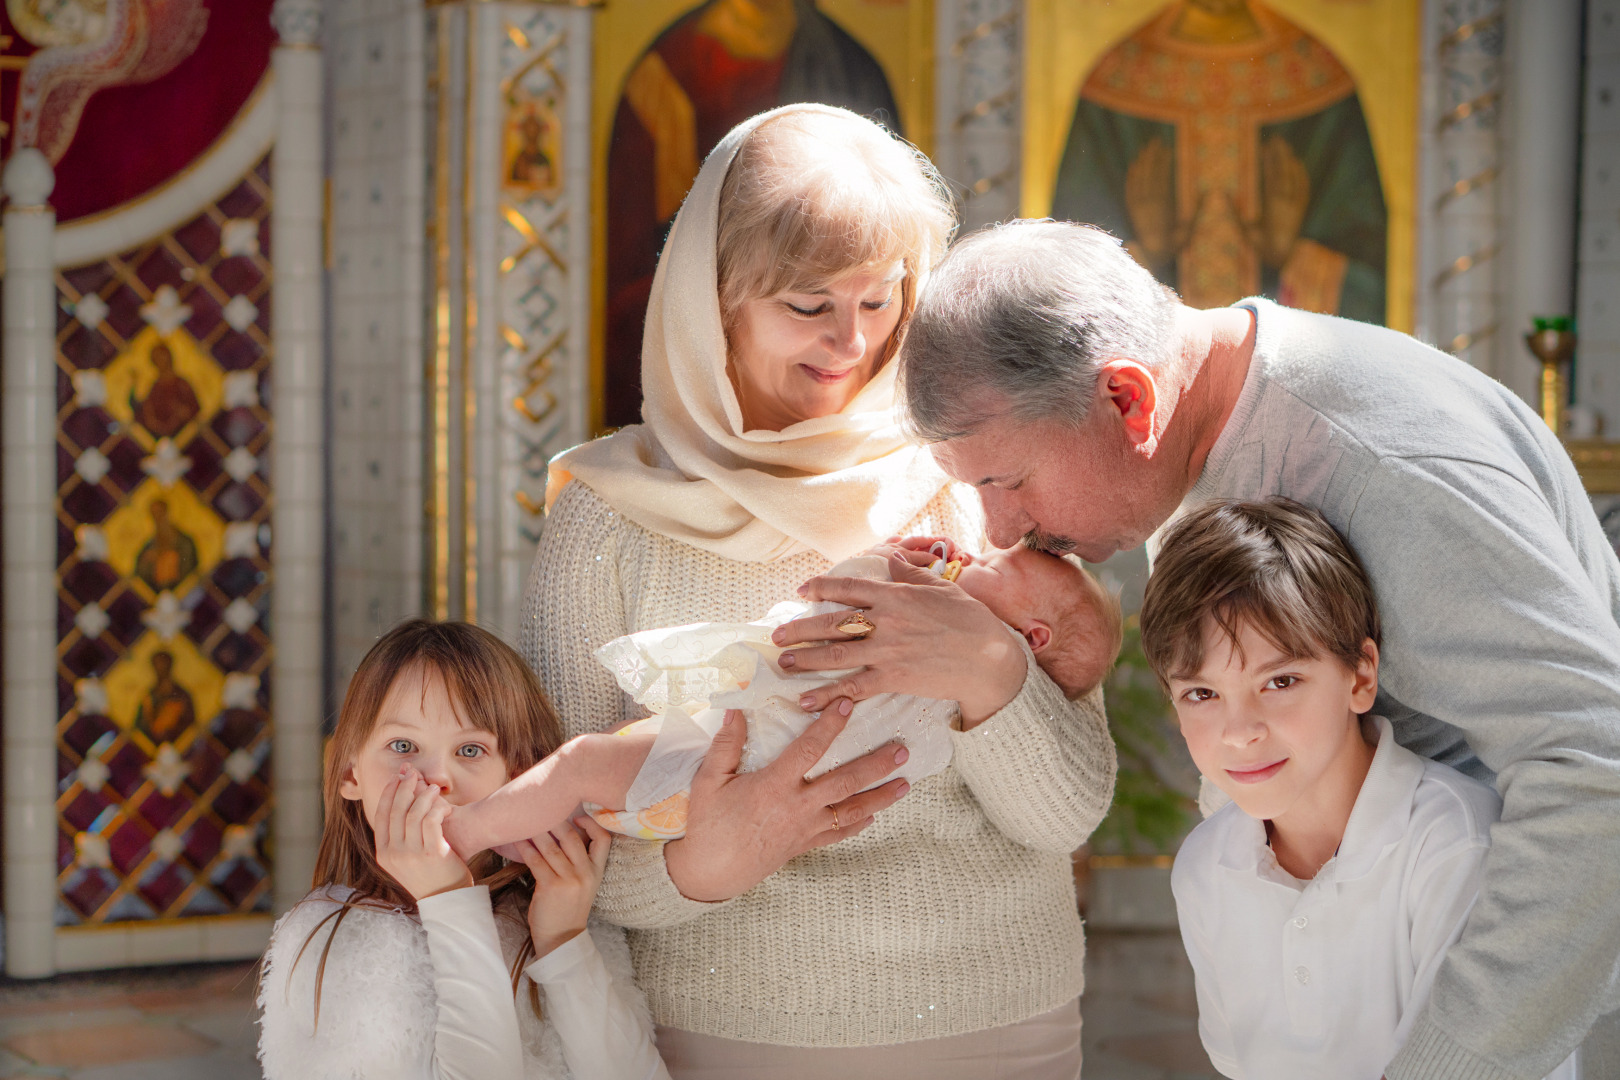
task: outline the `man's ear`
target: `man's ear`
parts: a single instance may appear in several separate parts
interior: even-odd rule
[[[1157,401],[1156,381],[1151,371],[1140,362],[1117,357],[1100,365],[1098,376],[1098,399],[1120,417],[1132,450],[1149,457],[1155,452],[1157,443],[1155,428]]]
[[[352,761],[344,770],[340,779],[339,790],[340,794],[344,799],[352,801],[360,801],[362,797],[361,790],[355,775],[354,766]]]
[[[1037,619],[1021,631],[1029,645],[1032,652],[1037,656],[1050,645],[1053,636],[1049,625]]]

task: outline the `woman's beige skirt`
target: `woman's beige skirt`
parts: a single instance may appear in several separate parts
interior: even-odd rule
[[[868,1080],[1079,1080],[1081,1059],[1081,1022],[1078,999],[1064,1006],[1020,1023],[959,1036],[881,1046],[852,1048],[806,1048],[742,1042],[660,1026],[656,1033],[657,1047],[675,1080]]]

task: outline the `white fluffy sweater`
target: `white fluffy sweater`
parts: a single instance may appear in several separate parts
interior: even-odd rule
[[[449,936],[436,942],[440,963],[437,971],[424,920],[396,911],[356,907],[343,919],[325,965],[318,1026],[314,1019],[315,977],[332,924],[323,926],[294,965],[312,931],[339,906],[331,899],[348,891],[319,890],[278,920],[265,958],[258,999],[261,1011],[260,1058],[267,1080],[406,1080],[468,1076],[495,1080],[500,1048],[473,1045],[482,1042],[497,1042],[514,1009],[523,1060],[510,1066],[528,1080],[575,1080],[565,1059],[564,1040],[550,1021],[536,1016],[530,1002],[531,976],[524,974],[514,1001],[509,975],[479,971],[477,960],[461,954],[476,952],[477,937],[491,933],[487,923],[479,925],[469,904],[455,915],[474,925],[452,928],[469,934],[466,943]],[[593,921],[589,933],[618,994],[640,1027],[651,1033],[644,997],[635,989],[622,930]],[[529,934],[520,911],[493,915],[494,930],[507,972]],[[465,1004],[493,1003],[487,1012],[476,1009],[460,1023],[441,1015],[438,986],[447,977],[459,986]],[[490,913],[487,890],[458,890],[481,898],[484,913]],[[598,1080],[596,1072],[576,1080]]]
[[[717,1037],[796,1046],[864,1046],[949,1036],[1018,1022],[1066,1004],[1082,991],[1083,939],[1069,857],[1097,825],[1111,801],[1116,760],[1099,693],[1071,703],[1032,661],[1023,690],[1002,711],[966,733],[953,733],[954,761],[945,771],[918,783],[858,837],[803,855],[739,898],[713,905],[687,900],[669,880],[659,843],[616,837],[596,913],[627,928],[638,980],[659,1023]],[[521,650],[534,666],[572,736],[643,714],[591,655],[601,644],[630,632],[707,620],[747,622],[831,566],[814,552],[763,564],[734,561],[643,529],[618,514],[592,490],[577,482],[566,487],[549,515],[528,588]],[[950,484],[909,524],[909,533],[950,535],[976,552],[985,537],[978,501],[969,488]]]

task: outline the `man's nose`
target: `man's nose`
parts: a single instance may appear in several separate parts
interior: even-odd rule
[[[991,545],[997,548],[1007,548],[1016,545],[1034,525],[1033,520],[1002,493],[981,489],[981,500],[986,516],[986,532]]]

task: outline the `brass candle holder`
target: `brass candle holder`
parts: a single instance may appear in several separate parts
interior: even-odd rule
[[[1567,396],[1563,371],[1564,365],[1573,354],[1577,341],[1570,318],[1565,317],[1533,318],[1533,331],[1524,337],[1529,348],[1542,364],[1541,387],[1541,413],[1544,420],[1557,436],[1562,437],[1565,403]]]
[[[1578,439],[1566,438],[1565,426],[1566,400],[1565,366],[1574,353],[1577,340],[1572,321],[1567,317],[1533,318],[1533,330],[1525,336],[1526,344],[1542,365],[1541,390],[1541,415],[1548,425],[1563,441],[1589,494],[1620,494],[1620,442],[1597,437]]]

